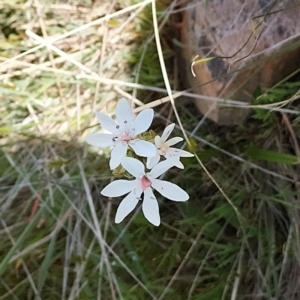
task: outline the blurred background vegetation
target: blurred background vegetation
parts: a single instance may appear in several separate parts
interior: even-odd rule
[[[153,102],[167,95],[161,71],[153,28],[151,1],[90,1],[86,0],[52,1],[0,0],[0,7],[0,241],[0,299],[173,299],[207,300],[230,299],[300,299],[299,182],[299,103],[295,101],[286,102],[286,106],[292,113],[255,108],[245,124],[233,126],[219,126],[201,116],[190,99],[183,95],[175,101],[180,118],[192,145],[191,149],[205,166],[207,173],[196,158],[184,159],[185,170],[171,170],[166,176],[189,193],[191,199],[185,203],[175,203],[160,198],[162,225],[157,228],[148,223],[138,210],[117,226],[114,222],[114,215],[120,199],[107,199],[98,192],[113,179],[108,167],[109,150],[100,152],[84,143],[84,136],[89,132],[100,130],[93,113],[97,111],[112,113],[118,99],[124,95],[137,106]],[[170,37],[177,34],[179,20],[171,1],[156,1],[163,53],[172,90],[182,90],[178,57]],[[272,104],[297,97],[299,93],[300,79],[297,73],[267,91],[258,91],[253,95],[256,104]],[[159,133],[169,121],[178,123],[168,101],[155,107],[156,116],[152,129]],[[183,136],[178,126],[173,136]]]

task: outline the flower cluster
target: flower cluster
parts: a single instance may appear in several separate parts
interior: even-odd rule
[[[136,179],[130,180],[117,180],[111,183],[102,190],[101,194],[108,197],[116,197],[128,194],[122,201],[118,208],[115,219],[115,223],[120,223],[128,214],[134,210],[140,200],[143,200],[142,207],[144,215],[148,221],[157,226],[160,224],[160,217],[158,203],[152,189],[155,190],[163,196],[174,201],[185,201],[189,199],[188,194],[178,186],[170,182],[158,179],[158,177],[174,166],[183,169],[183,165],[180,161],[180,157],[190,157],[194,155],[184,150],[171,147],[184,139],[177,137],[167,140],[174,128],[175,124],[171,124],[167,126],[161,136],[155,135],[153,142],[144,139],[146,132],[149,128],[152,122],[154,114],[153,109],[146,109],[142,111],[133,120],[133,113],[126,99],[121,97],[116,107],[116,122],[104,113],[97,112],[96,116],[102,128],[110,133],[101,133],[89,134],[86,138],[86,142],[93,146],[100,147],[112,147],[111,156],[109,164],[111,170],[116,169],[120,165],[131,175]],[[145,173],[145,167],[143,163],[143,159],[139,160],[138,157],[144,157],[146,161],[146,166],[150,171]],[[134,157],[127,157],[128,148],[134,152]],[[161,156],[166,159],[161,161]]]

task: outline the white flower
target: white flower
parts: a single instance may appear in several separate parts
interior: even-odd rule
[[[101,133],[89,134],[86,138],[86,142],[93,146],[100,147],[107,147],[112,146],[114,147],[111,153],[110,165],[110,169],[115,169],[126,155],[128,146],[130,146],[135,153],[139,156],[146,157],[151,157],[155,156],[156,150],[155,146],[149,142],[137,139],[135,137],[149,128],[152,122],[154,113],[152,109],[145,109],[138,114],[134,120],[132,111],[126,99],[121,97],[116,107],[116,115],[117,123],[108,116],[100,112],[96,112],[96,117],[103,128],[110,132],[110,134]]]
[[[127,157],[122,160],[121,164],[129,173],[135,177],[135,180],[117,180],[111,183],[102,190],[101,194],[108,197],[117,197],[129,193],[121,202],[116,213],[115,222],[119,223],[134,209],[141,198],[142,193],[144,193],[142,208],[144,215],[149,222],[156,226],[160,225],[160,219],[158,202],[153,193],[152,188],[159,192],[163,196],[174,201],[185,201],[189,199],[189,195],[177,185],[167,181],[156,179],[162,174],[172,167],[174,166],[174,160],[166,160],[157,164],[149,173],[145,173],[144,165],[137,159]]]
[[[175,126],[174,122],[173,124],[168,125],[163,132],[162,136],[161,137],[157,135],[154,140],[156,148],[157,148],[155,156],[147,158],[147,168],[150,169],[158,163],[160,159],[160,156],[164,156],[166,159],[175,158],[177,159],[175,166],[182,169],[184,168],[183,164],[180,161],[180,157],[190,157],[195,156],[189,152],[171,147],[170,146],[174,145],[183,140],[183,138],[177,137],[171,138],[171,139],[167,141],[167,139],[173,130]]]

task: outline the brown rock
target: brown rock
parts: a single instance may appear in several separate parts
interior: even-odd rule
[[[221,0],[214,0],[204,1],[194,0],[188,2],[185,7],[181,32],[182,52],[185,61],[188,85],[193,87],[194,92],[202,95],[247,102],[251,102],[254,90],[259,87],[263,89],[270,87],[300,67],[300,3],[292,0],[233,0],[229,1]],[[216,102],[200,99],[196,102],[200,111],[204,114],[210,110],[208,117],[218,123],[228,125],[243,122],[249,113],[249,109],[223,107]],[[193,68],[196,77],[192,76],[191,65],[197,54],[199,59],[207,57],[215,57],[215,59],[195,64]]]

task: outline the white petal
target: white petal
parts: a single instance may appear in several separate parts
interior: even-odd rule
[[[180,160],[178,158],[178,162],[174,165],[177,167],[181,169],[184,169],[184,166]]]
[[[177,143],[182,141],[184,139],[180,137],[175,137],[173,138],[169,139],[171,140],[166,141],[166,143],[169,147],[170,146],[177,144]]]
[[[183,157],[191,157],[195,156],[191,153],[187,151],[175,148],[170,147],[167,152],[166,155],[166,157],[178,156]]]
[[[160,156],[158,152],[157,153],[155,157],[148,157],[147,160],[147,167],[148,169],[152,169],[159,161],[160,160]]]
[[[173,130],[175,126],[175,123],[171,123],[173,124],[168,125],[163,132],[162,137],[161,135],[161,140],[164,141],[166,141],[169,136]]]
[[[145,141],[141,140],[132,140],[129,144],[130,146],[133,150],[138,156],[147,157],[153,157],[156,155],[157,151],[155,145],[150,142]]]
[[[168,159],[171,160],[169,159],[173,160],[173,163],[175,167],[182,169],[184,169],[184,165],[180,162],[180,157],[178,156],[172,156],[170,157],[166,157],[167,161]]]
[[[176,201],[185,201],[189,199],[189,195],[177,185],[167,181],[157,179],[153,179],[152,181],[152,185],[151,186],[156,190],[163,196],[171,200]]]
[[[123,128],[132,123],[133,113],[132,115],[132,110],[128,102],[125,98],[121,98],[118,103],[116,107],[116,117],[119,125]]]
[[[132,192],[129,194],[123,199],[118,208],[117,211],[116,215],[115,220],[116,223],[120,223],[129,213],[131,213],[136,206],[139,201],[140,196],[141,194],[138,195],[133,192]]]
[[[142,208],[145,218],[151,223],[156,226],[159,226],[160,224],[160,219],[159,208],[157,200],[154,195],[151,188],[149,186],[144,192],[144,198],[142,206]]]
[[[155,136],[154,141],[156,147],[159,148],[161,147],[162,143],[160,136]]]
[[[118,167],[122,160],[126,155],[127,151],[127,144],[126,144],[122,142],[118,142],[113,149],[111,153],[111,158],[109,163],[110,165],[110,169],[112,170]]]
[[[105,196],[110,197],[116,197],[121,196],[130,192],[134,190],[138,184],[138,181],[136,180],[130,180],[132,181],[126,180],[116,180],[107,185],[100,193]]]
[[[114,133],[118,133],[117,125],[115,121],[114,121],[108,116],[100,112],[97,112],[95,113],[98,120],[98,121],[102,127],[110,132]]]
[[[143,163],[136,159],[135,158],[125,157],[122,161],[121,163],[125,170],[126,170],[132,175],[137,178],[141,178],[145,173],[144,167]]]
[[[152,178],[156,178],[160,176],[160,175],[164,173],[171,168],[177,163],[177,159],[172,158],[172,159],[165,160],[161,162],[160,162],[156,165],[153,168],[149,173],[149,174]]]
[[[96,147],[100,147],[102,148],[112,146],[116,143],[113,141],[114,135],[110,134],[98,133],[93,133],[95,134],[90,134],[86,136],[85,141],[89,144]]]
[[[146,131],[150,126],[153,120],[154,113],[153,109],[146,109],[142,111],[141,111],[134,120],[133,123],[133,128],[136,130],[134,131],[136,135]]]

